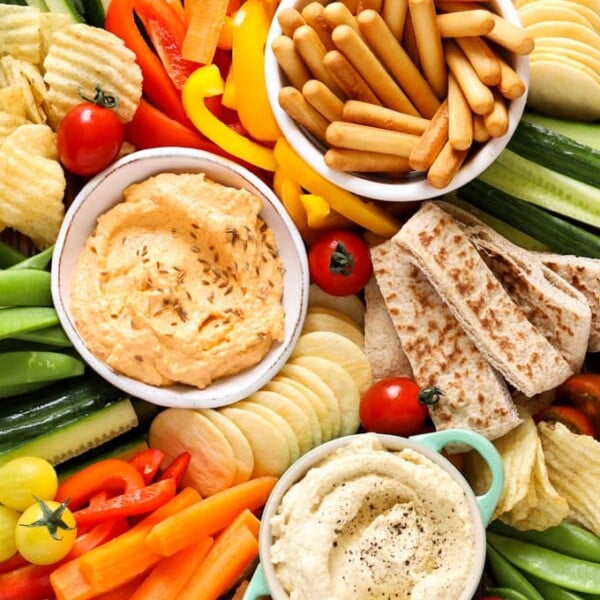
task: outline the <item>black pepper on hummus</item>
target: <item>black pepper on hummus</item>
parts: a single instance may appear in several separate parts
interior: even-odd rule
[[[71,309],[82,338],[90,352],[119,372],[148,384],[163,386],[178,382],[202,388],[219,378],[237,373],[260,362],[274,342],[283,340],[284,312],[282,303],[283,271],[273,233],[259,215],[262,209],[262,200],[248,191],[225,186],[210,180],[203,173],[187,174],[162,173],[125,188],[123,201],[101,216],[78,261],[71,284]]]
[[[286,492],[275,515],[271,520],[271,557],[278,579],[292,600],[364,600],[368,599],[455,600],[463,598],[474,565],[476,532],[464,490],[445,470],[422,454],[410,448],[390,452],[372,434],[366,434],[335,451],[309,470],[306,475]]]

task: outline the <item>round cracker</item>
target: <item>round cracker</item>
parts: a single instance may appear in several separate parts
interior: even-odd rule
[[[307,313],[303,327],[302,333],[309,333],[315,331],[328,331],[342,335],[362,348],[364,345],[364,335],[360,329],[354,322],[350,322],[335,315],[316,309],[310,309]]]
[[[365,306],[361,299],[355,295],[341,296],[334,296],[324,291],[314,283],[309,286],[309,295],[308,306],[320,306],[329,308],[341,312],[358,324],[361,329],[364,327],[364,322]]]
[[[255,413],[232,405],[219,409],[222,414],[233,421],[239,428],[248,440],[254,454],[254,468],[252,474],[252,478],[267,475],[279,477],[290,465],[288,444],[284,436],[270,421]]]
[[[600,51],[600,35],[589,28],[574,22],[558,21],[544,21],[523,28],[526,33],[535,40],[540,37],[545,37],[554,36],[565,37],[577,40],[599,51]]]
[[[254,465],[254,459],[251,447],[247,439],[238,427],[229,419],[223,415],[217,409],[198,409],[198,411],[215,425],[223,434],[231,445],[234,455],[236,466],[236,474],[233,483],[233,485],[247,481],[251,477]]]
[[[518,10],[522,25],[525,27],[549,20],[558,20],[578,23],[594,31],[595,30],[591,22],[583,16],[570,8],[562,6],[556,6],[546,5],[542,1],[529,4]]]

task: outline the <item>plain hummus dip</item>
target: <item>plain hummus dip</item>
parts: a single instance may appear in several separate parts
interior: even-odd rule
[[[204,388],[216,379],[239,372],[260,362],[274,342],[283,340],[284,312],[282,302],[283,270],[273,234],[260,217],[262,200],[248,191],[224,186],[210,180],[203,174],[163,173],[125,188],[123,201],[101,216],[77,263],[71,286],[71,309],[83,340],[90,351],[117,371],[148,384],[163,386],[178,382]]]
[[[367,434],[333,453],[314,467],[285,493],[277,512],[271,521],[272,539],[271,553],[277,576],[292,600],[349,600],[372,599],[455,600],[461,597],[471,572],[475,554],[475,531],[464,490],[447,472],[425,456],[411,449],[394,452],[386,450],[374,436]]]

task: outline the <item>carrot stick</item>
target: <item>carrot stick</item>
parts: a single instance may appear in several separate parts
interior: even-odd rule
[[[131,593],[127,600],[177,600],[181,591],[186,585],[193,575],[197,571],[213,544],[213,538],[206,537],[170,556],[162,559],[152,570],[135,591]]]
[[[130,600],[135,592],[144,580],[145,575],[141,575],[121,586],[110,591],[95,597],[95,600]]]
[[[253,514],[249,509],[243,509],[239,514],[231,523],[227,528],[221,535],[224,535],[227,530],[232,530],[243,525],[247,526],[250,531],[258,538],[259,531],[260,527],[260,519]]]
[[[146,544],[149,549],[164,556],[169,556],[200,538],[213,535],[231,523],[239,513],[245,509],[255,510],[263,506],[278,478],[269,476],[262,476],[231,487],[206,498],[199,502],[167,518],[153,527],[146,538]]]
[[[93,588],[83,575],[79,566],[79,557],[63,564],[52,572],[50,576],[50,581],[57,600],[88,600],[93,597]]]
[[[230,533],[219,538],[198,569],[179,596],[179,600],[215,600],[234,586],[245,570],[258,555],[258,540],[246,525],[241,525]]]
[[[228,0],[203,0],[192,5],[191,16],[184,39],[182,49],[182,55],[184,59],[204,64],[210,64],[213,59],[228,8]]]

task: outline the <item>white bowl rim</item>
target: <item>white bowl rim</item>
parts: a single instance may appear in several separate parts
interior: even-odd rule
[[[322,153],[299,126],[280,106],[277,100],[282,77],[277,61],[271,47],[274,39],[282,33],[277,17],[280,12],[290,7],[304,6],[311,0],[281,0],[272,20],[265,48],[264,70],[268,97],[273,114],[285,138],[295,151],[319,174],[340,187],[362,197],[389,202],[408,202],[425,200],[441,196],[455,190],[478,176],[495,160],[505,147],[512,136],[526,107],[527,91],[520,97],[510,101],[508,130],[504,135],[492,138],[467,159],[449,185],[444,188],[434,188],[423,177],[397,182],[380,182],[329,168],[322,158]],[[490,4],[496,8],[502,5],[503,16],[511,23],[521,26],[521,21],[516,8],[511,0],[490,0]],[[514,68],[529,88],[529,60],[527,56],[514,54]]]
[[[309,285],[308,264],[303,241],[293,221],[270,187],[256,175],[234,161],[203,150],[193,148],[169,146],[135,151],[116,161],[85,184],[68,207],[56,241],[53,254],[51,274],[51,289],[53,302],[63,329],[86,364],[111,384],[134,397],[165,407],[190,408],[213,408],[230,404],[248,396],[270,380],[283,366],[291,354],[301,331],[307,310]],[[129,179],[127,185],[159,173],[171,171],[188,172],[209,172],[209,177],[219,181],[219,177],[210,176],[210,172],[226,170],[252,187],[263,197],[264,203],[282,223],[295,251],[301,277],[297,299],[294,304],[295,311],[293,315],[286,314],[286,330],[291,331],[283,342],[274,344],[267,356],[257,365],[242,372],[249,374],[254,371],[258,374],[242,385],[239,376],[235,375],[221,379],[202,390],[180,384],[163,387],[155,387],[116,372],[89,351],[75,328],[66,300],[62,295],[62,257],[73,222],[89,195],[122,169],[148,160],[165,161],[163,165],[137,177]],[[194,166],[177,166],[172,162],[183,161],[198,163]],[[120,201],[116,201],[97,214],[104,212]]]

